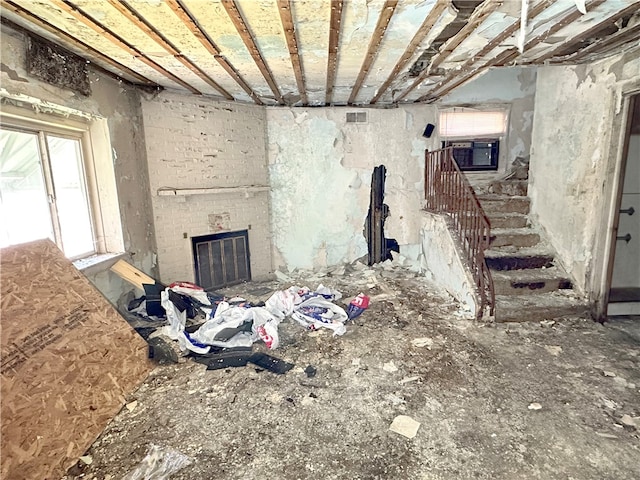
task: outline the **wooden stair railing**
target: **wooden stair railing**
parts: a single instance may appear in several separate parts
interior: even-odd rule
[[[452,220],[452,224],[475,282],[476,292],[478,300],[477,319],[481,319],[487,307],[489,307],[489,315],[494,315],[495,297],[493,281],[485,260],[484,251],[489,247],[490,231],[490,223],[480,204],[472,188],[454,160],[452,146],[444,149],[425,153],[425,191],[426,209],[431,212],[448,215]]]

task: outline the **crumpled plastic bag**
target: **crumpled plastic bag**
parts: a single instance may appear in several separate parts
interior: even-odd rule
[[[276,291],[265,303],[265,308],[273,315],[282,320],[293,312],[294,305],[302,301],[298,293],[300,287],[293,286],[286,290]]]
[[[248,313],[251,314],[253,321],[253,325],[252,329],[256,339],[260,338],[270,350],[278,347],[279,343],[278,326],[282,319],[278,318],[265,308],[259,307],[253,307],[255,308],[250,308]]]
[[[137,467],[126,475],[122,480],[168,480],[170,476],[192,463],[189,457],[175,450],[168,447],[162,447],[155,445],[151,445],[149,451],[145,457]]]
[[[309,329],[328,328],[334,331],[334,335],[343,335],[346,331],[344,324],[348,317],[344,309],[321,297],[311,297],[295,306],[292,316],[297,322]]]

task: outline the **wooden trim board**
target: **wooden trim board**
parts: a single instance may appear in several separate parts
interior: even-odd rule
[[[0,479],[60,479],[95,440],[109,421],[123,406],[125,399],[146,377],[152,368],[147,345],[110,304],[49,239],[0,250],[0,328],[0,350],[2,361],[0,383],[1,447]]]
[[[144,290],[143,284],[148,284],[155,285],[156,280],[136,268],[127,262],[121,259],[113,265],[110,269],[124,280],[142,290]]]

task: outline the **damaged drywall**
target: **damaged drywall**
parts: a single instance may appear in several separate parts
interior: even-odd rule
[[[109,136],[119,202],[124,249],[136,267],[153,274],[155,249],[150,197],[148,193],[148,177],[138,89],[89,68],[89,76],[92,93],[87,97],[66,89],[47,84],[28,75],[26,71],[26,36],[3,24],[1,28],[2,69],[1,82],[6,95],[12,98],[28,97],[40,100],[40,105],[58,106],[85,114],[89,118],[106,119]],[[128,290],[129,286],[99,270],[88,276],[107,298],[114,303],[123,292]]]
[[[424,271],[425,277],[454,297],[471,316],[475,316],[477,308],[473,279],[468,269],[463,264],[451,230],[447,223],[447,217],[440,215],[436,215],[425,211],[420,213],[422,224],[420,232],[420,243],[421,253],[419,257],[421,267]]]
[[[272,208],[272,226],[274,249],[274,266],[292,269],[323,267],[351,261],[367,254],[367,245],[362,232],[369,206],[371,175],[374,167],[382,163],[386,166],[385,202],[389,207],[389,214],[385,224],[385,237],[396,239],[400,245],[419,245],[421,223],[418,213],[422,206],[424,151],[436,147],[435,140],[421,137],[426,124],[435,122],[435,106],[410,106],[396,109],[367,109],[325,108],[309,109],[267,108],[268,150]],[[366,112],[366,121],[359,123],[347,123],[346,119],[349,112]]]
[[[600,280],[592,275],[595,269],[602,269],[606,240],[609,230],[609,208],[614,194],[612,184],[619,161],[617,152],[619,148],[621,90],[640,88],[640,60],[637,56],[623,54],[591,65],[542,67],[538,70],[532,140],[529,192],[532,202],[531,208],[532,218],[545,229],[559,259],[573,276],[578,289],[589,291]]]

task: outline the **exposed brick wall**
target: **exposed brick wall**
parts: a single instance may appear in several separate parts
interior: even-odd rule
[[[164,93],[151,100],[143,100],[142,105],[160,275],[162,282],[181,280],[195,281],[191,244],[191,237],[221,232],[249,229],[249,246],[251,254],[251,270],[253,279],[263,278],[272,272],[269,191],[246,193],[244,189],[184,196],[158,196],[158,189],[165,187],[188,189],[218,187],[234,187],[250,185],[268,185],[266,150],[266,116],[264,108],[216,101],[207,98]],[[219,230],[211,226],[209,215],[228,214],[227,228]]]

